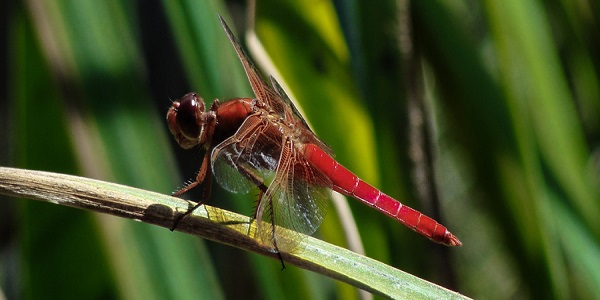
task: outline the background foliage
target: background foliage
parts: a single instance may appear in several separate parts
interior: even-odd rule
[[[593,1],[384,1],[375,6],[368,1],[261,1],[257,2],[255,31],[277,70],[268,70],[288,85],[315,131],[333,148],[342,163],[390,195],[441,220],[464,242],[463,248],[450,249],[435,245],[353,200],[351,206],[368,256],[475,298],[587,298],[598,294],[600,283],[600,157],[599,19],[600,4]],[[209,101],[251,95],[242,70],[218,22],[217,13],[223,15],[242,40],[248,4],[237,1],[5,1],[3,2],[3,45],[0,158],[3,165],[84,175],[164,193],[173,191],[197,171],[199,153],[179,150],[170,137],[163,118],[172,100],[193,89]],[[346,298],[358,295],[352,287],[291,267],[280,273],[279,262],[144,224],[30,201],[4,201],[0,202],[0,291],[9,298],[71,297],[84,298],[284,298]],[[252,212],[252,195],[231,195],[215,188],[212,204],[247,214]],[[346,245],[335,211],[331,209],[317,236],[332,243]],[[428,157],[432,161],[433,176],[427,176]]]

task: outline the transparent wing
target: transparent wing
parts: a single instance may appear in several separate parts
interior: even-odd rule
[[[211,160],[213,172],[217,181],[222,187],[231,192],[240,193],[246,193],[253,187],[259,186],[272,177],[277,166],[281,150],[281,135],[277,129],[269,123],[264,121],[260,116],[254,115],[247,118],[235,134],[215,147],[211,155]]]
[[[271,80],[271,85],[282,101],[285,102],[290,109],[293,114],[292,118],[294,118],[298,120],[300,120],[304,127],[305,127],[311,132],[313,132],[303,117],[297,109],[285,91],[273,76],[269,76],[270,82]]]
[[[270,109],[279,115],[284,117],[286,109],[285,103],[281,102],[278,95],[262,78],[252,62],[240,45],[235,37],[221,16],[219,16],[220,21],[243,66],[250,83],[253,91],[256,97],[257,98],[265,102]]]
[[[332,156],[331,150],[312,131],[276,80],[271,78],[272,88],[265,82],[249,58],[239,44],[223,19],[219,17],[220,21],[244,68],[256,98],[264,103],[262,113],[249,117],[235,134],[218,145],[213,151],[211,159],[216,179],[225,188],[234,192],[246,191],[252,186],[264,184],[273,178],[257,207],[256,216],[258,227],[258,233],[264,243],[279,249],[292,249],[301,240],[300,233],[311,235],[322,223],[332,186],[331,180],[315,167],[302,153],[298,147],[307,143],[314,143]],[[280,226],[292,231],[279,230]],[[280,118],[272,118],[273,113]]]
[[[313,143],[317,145],[327,153],[333,156],[331,149],[313,133],[305,120],[296,108],[285,92],[274,78],[270,75],[271,87],[263,80],[260,74],[231,31],[221,16],[218,17],[244,68],[256,98],[262,100],[269,108],[269,110],[274,112],[288,121],[294,123],[301,123],[305,130],[305,133],[299,142],[309,143]]]
[[[274,77],[270,76],[271,84],[280,98],[289,108],[293,115],[291,116],[287,116],[289,120],[292,118],[296,120],[300,121],[305,130],[301,141],[305,143],[311,143],[315,144],[321,148],[325,152],[331,156],[333,156],[333,152],[329,146],[327,145],[319,138],[316,135],[309,126],[306,121],[297,109],[286,93],[281,86]]]
[[[281,156],[275,177],[261,201],[257,209],[258,233],[262,241],[269,245],[275,245],[281,250],[292,250],[303,239],[299,233],[309,235],[313,234],[322,222],[328,205],[332,184],[330,179],[320,171],[302,154],[298,150],[291,141],[287,141],[281,152]],[[278,226],[293,230],[291,231],[281,230]]]

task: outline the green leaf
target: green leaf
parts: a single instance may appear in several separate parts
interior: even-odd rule
[[[131,187],[85,178],[52,173],[0,167],[0,194],[30,198],[83,209],[88,209],[134,219],[168,228],[172,226],[179,213],[187,211],[187,203],[183,200]],[[465,297],[366,257],[305,235],[297,247],[290,252],[280,251],[281,258],[287,263],[337,279],[374,293],[391,298],[407,298],[416,299],[445,298],[466,299]],[[209,206],[202,206],[178,223],[177,230],[267,256],[279,260],[279,255],[275,253],[271,247],[262,243],[256,233],[256,222],[250,218]],[[288,229],[280,228],[278,240],[285,242],[285,238],[298,236],[287,233]],[[186,286],[183,281],[177,284]]]

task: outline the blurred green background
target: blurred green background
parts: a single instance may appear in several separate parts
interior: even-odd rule
[[[256,3],[256,32],[276,70],[271,70],[288,88],[316,133],[334,149],[337,159],[367,181],[409,205],[437,218],[462,240],[464,246],[452,249],[434,244],[357,201],[349,200],[368,256],[471,297],[490,299],[521,298],[591,298],[600,294],[600,55],[600,2],[553,0],[461,1],[368,1],[264,0]],[[2,1],[0,136],[0,165],[81,175],[165,193],[174,191],[195,174],[200,163],[198,151],[179,149],[168,132],[164,118],[171,101],[193,89],[207,100],[252,96],[243,71],[216,17],[220,13],[243,41],[249,6],[245,1],[14,1]],[[183,299],[190,298],[324,299],[360,297],[351,286],[289,266],[281,273],[278,261],[153,226],[34,201],[3,198],[0,202],[0,298],[14,299],[67,298]],[[254,195],[232,195],[215,186],[210,204],[251,215]],[[316,235],[330,243],[347,246],[333,206]]]

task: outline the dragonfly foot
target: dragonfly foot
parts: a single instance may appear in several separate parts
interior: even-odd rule
[[[175,218],[173,225],[170,229],[170,231],[174,231],[177,227],[179,223],[180,223],[182,219],[189,215],[194,211],[200,206],[204,203],[202,202],[198,202],[197,204],[187,210],[186,212],[179,215]]]
[[[284,265],[284,261],[280,252],[279,251],[278,249],[276,252],[278,257],[280,261],[282,266],[281,271],[285,270],[286,268],[285,263]]]

